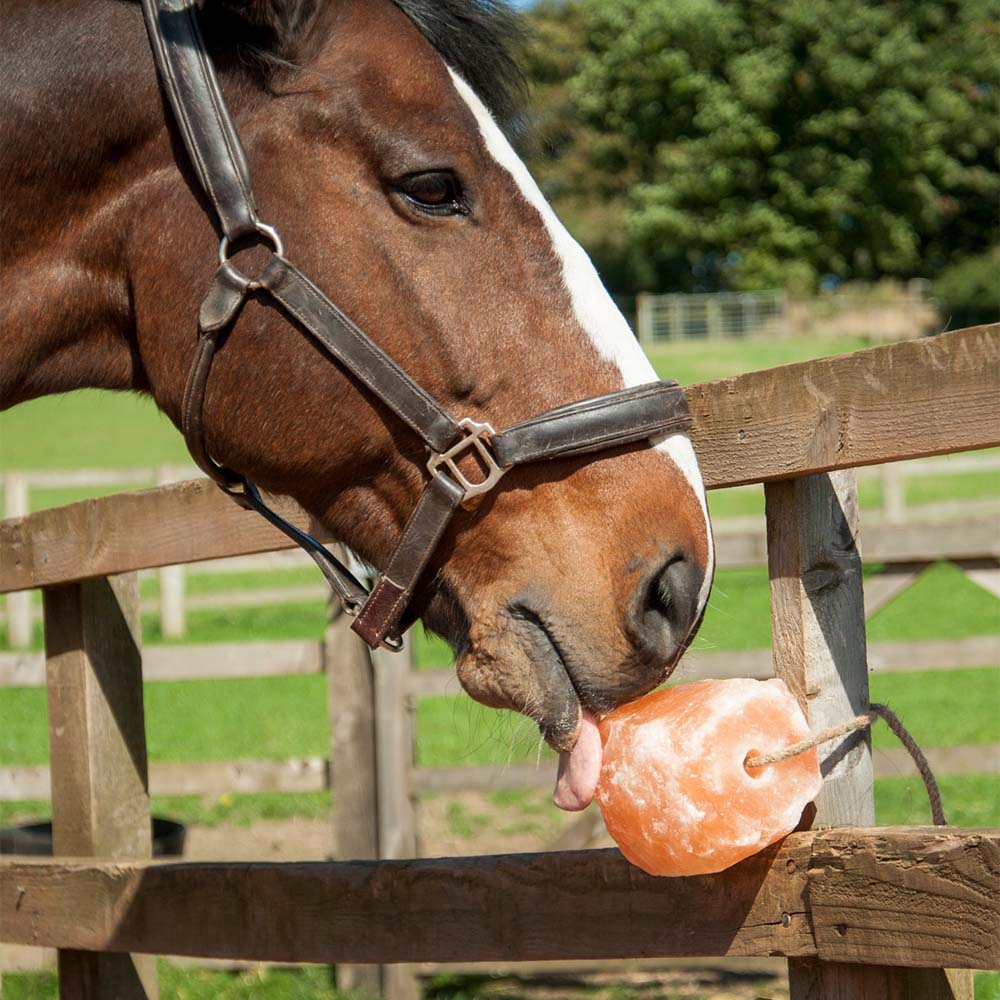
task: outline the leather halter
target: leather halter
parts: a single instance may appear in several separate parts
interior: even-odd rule
[[[182,430],[194,460],[238,505],[255,510],[310,554],[354,620],[352,627],[371,647],[401,648],[400,622],[430,557],[460,504],[493,488],[513,465],[598,451],[686,429],[692,424],[686,397],[674,381],[658,381],[561,406],[496,433],[490,425],[455,418],[418,385],[287,258],[278,233],[258,218],[245,152],[227,108],[198,25],[195,0],[142,0],[142,7],[159,76],[195,172],[215,212],[221,234],[218,269],[199,311],[197,352],[187,381],[182,413]],[[221,334],[231,326],[248,296],[266,295],[329,355],[407,425],[429,447],[428,480],[387,565],[370,593],[322,544],[274,513],[249,478],[214,461],[204,439],[203,408],[209,373]],[[271,255],[257,278],[246,277],[229,258],[233,245],[250,239],[270,244]],[[484,479],[470,482],[456,464],[463,453],[474,450]]]

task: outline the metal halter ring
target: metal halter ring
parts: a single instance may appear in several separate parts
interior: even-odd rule
[[[479,423],[467,417],[459,421],[459,425],[468,433],[443,453],[433,453],[427,463],[427,467],[432,476],[438,475],[441,465],[446,466],[450,474],[464,490],[463,501],[488,492],[494,487],[507,470],[498,464],[488,444],[489,439],[496,433],[489,423]],[[470,448],[474,448],[486,467],[486,476],[482,481],[474,483],[467,479],[459,469],[455,458]]]
[[[273,253],[280,257],[284,256],[284,246],[279,234],[275,228],[258,220],[255,224],[256,233],[265,238],[272,246]],[[231,241],[228,235],[224,235],[220,241],[218,254],[220,266],[226,264],[229,260]],[[256,279],[246,279],[248,289],[260,288],[259,283]]]

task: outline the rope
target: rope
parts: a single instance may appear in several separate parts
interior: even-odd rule
[[[791,758],[817,746],[856,731],[870,727],[880,718],[886,723],[909,753],[919,772],[927,791],[934,825],[946,825],[939,787],[925,755],[893,711],[883,704],[871,703],[869,711],[817,733],[784,749],[746,757],[745,765],[748,769],[761,767]]]

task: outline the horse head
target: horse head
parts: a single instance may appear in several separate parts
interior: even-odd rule
[[[584,252],[559,222],[505,135],[517,78],[509,48],[509,14],[481,0],[250,0],[206,0],[201,25],[247,153],[262,216],[279,228],[288,252],[330,298],[451,414],[502,428],[562,404],[651,381],[655,374]],[[461,510],[425,574],[411,613],[452,644],[462,687],[477,701],[526,713],[556,750],[570,751],[600,713],[649,690],[668,676],[699,625],[713,576],[713,550],[703,487],[690,441],[677,433],[658,440],[516,468],[490,493]],[[61,227],[38,253],[46,212],[38,206],[38,227],[25,224],[13,275],[34,285],[61,280],[66,323],[47,349],[40,334],[6,401],[84,384],[147,390],[178,424],[195,344],[193,317],[212,276],[214,233],[200,190],[160,97],[138,10],[119,0],[78,0],[90,64],[117,48],[115,89],[98,82],[95,68],[77,70],[91,97],[63,156],[85,164],[64,174]],[[325,356],[265,298],[249,300],[219,348],[204,401],[205,438],[212,456],[274,493],[289,495],[369,563],[383,567],[426,480],[426,449],[416,436],[357,380]],[[567,807],[587,801],[591,775],[560,796]]]

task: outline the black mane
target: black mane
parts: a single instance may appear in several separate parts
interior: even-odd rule
[[[512,126],[520,114],[523,102],[524,78],[513,53],[523,36],[521,21],[504,0],[393,0],[454,71],[466,81],[504,127]]]
[[[502,126],[509,129],[517,123],[523,101],[524,79],[514,54],[523,36],[522,21],[505,0],[392,0],[439,53],[447,64],[470,85]],[[275,68],[295,65],[301,46],[323,3],[333,3],[337,0],[222,0],[216,4],[208,0],[202,12],[210,33],[224,45],[235,40],[247,63],[256,64],[267,78]]]

